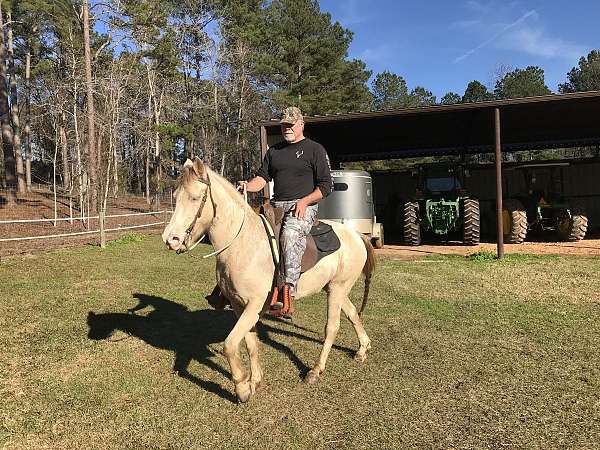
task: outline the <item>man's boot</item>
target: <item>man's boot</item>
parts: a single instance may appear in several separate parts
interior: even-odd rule
[[[281,311],[281,314],[290,318],[294,311],[293,306],[292,286],[288,284],[283,285],[282,299],[283,307]]]
[[[289,284],[285,284],[280,291],[276,286],[274,289],[273,296],[271,302],[270,309],[271,315],[276,317],[283,316],[290,318],[294,311],[293,304],[293,297],[291,293],[292,286]]]

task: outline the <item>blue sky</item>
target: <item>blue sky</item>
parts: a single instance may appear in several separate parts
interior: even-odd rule
[[[579,57],[586,56],[593,48],[600,48],[600,33],[597,28],[600,15],[600,0],[523,0],[519,1],[485,0],[426,0],[422,1],[388,0],[320,0],[321,10],[330,13],[333,19],[354,32],[354,38],[349,51],[349,57],[363,60],[374,74],[387,70],[404,77],[410,89],[419,84],[432,91],[440,99],[448,90],[462,94],[469,81],[476,79],[491,87],[496,73],[503,67],[522,68],[533,64],[545,69],[546,83],[551,90],[557,92],[558,84],[565,81],[567,72],[577,64]]]

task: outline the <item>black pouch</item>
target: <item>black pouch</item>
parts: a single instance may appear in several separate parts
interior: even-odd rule
[[[327,254],[334,252],[340,248],[340,241],[330,225],[322,222],[320,222],[312,227],[310,233],[314,240],[317,248],[320,253]]]

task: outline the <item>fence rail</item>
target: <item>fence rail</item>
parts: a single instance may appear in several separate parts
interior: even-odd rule
[[[9,238],[4,238],[0,239],[0,242],[17,241],[31,240],[40,239],[53,238],[74,236],[81,235],[93,234],[95,233],[99,234],[101,230],[93,230],[90,231],[70,233],[50,235],[45,235],[25,237]],[[140,228],[149,227],[160,225],[166,223],[163,221],[161,222],[156,222],[148,224],[131,226],[114,228],[108,229],[104,229],[104,232],[109,232]]]
[[[87,216],[83,217],[72,217],[52,219],[25,219],[5,220],[1,220],[0,224],[27,223],[49,222],[64,221],[84,220],[91,219],[98,219],[100,216]],[[150,215],[168,213],[172,213],[172,211],[162,210],[163,211],[158,211],[142,213],[119,214],[113,215],[106,215],[105,218],[126,217],[135,216]]]

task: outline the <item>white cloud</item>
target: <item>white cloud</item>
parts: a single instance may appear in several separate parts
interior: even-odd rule
[[[513,29],[521,24],[530,17],[534,17],[536,18],[539,16],[535,10],[530,10],[524,14],[519,18],[510,24],[502,26],[501,30],[480,44],[455,59],[453,63],[457,63],[467,58],[477,51],[495,41],[509,31]]]
[[[502,48],[524,52],[535,56],[539,56],[549,58],[564,58],[570,60],[576,60],[585,52],[586,48],[582,46],[568,42],[560,38],[550,36],[540,27],[523,27],[502,37],[498,42],[498,46]]]

